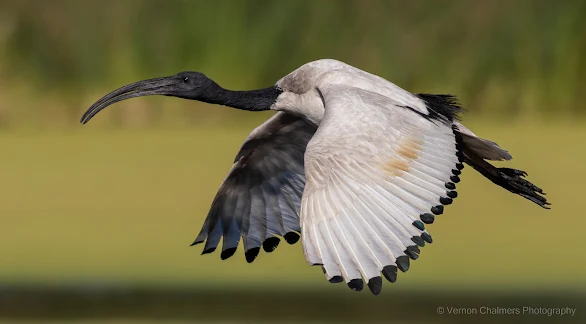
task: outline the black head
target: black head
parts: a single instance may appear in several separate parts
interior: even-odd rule
[[[172,76],[145,80],[133,83],[120,88],[106,95],[94,103],[84,114],[81,119],[81,123],[86,123],[101,110],[117,102],[128,99],[141,96],[158,95],[171,96],[188,99],[197,100],[205,99],[207,93],[217,86],[213,81],[200,72],[182,72]]]
[[[215,85],[213,81],[200,72],[193,72],[187,71],[179,73],[171,78],[177,78],[180,82],[173,88],[169,89],[170,93],[163,95],[179,97],[187,99],[200,100],[210,90],[210,86]]]

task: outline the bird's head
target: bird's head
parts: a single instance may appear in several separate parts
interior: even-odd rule
[[[206,101],[206,98],[219,87],[215,82],[199,72],[181,72],[173,76],[150,79],[136,82],[122,87],[109,93],[94,103],[85,113],[81,118],[81,122],[85,124],[100,111],[113,104],[120,101],[141,96],[158,95],[170,96],[188,99]]]
[[[173,82],[174,80],[174,86],[168,87],[167,93],[163,93],[163,95],[195,100],[201,100],[206,98],[206,94],[210,91],[213,86],[216,86],[215,82],[210,79],[201,72],[188,72],[190,71],[178,73],[177,75],[170,77]]]

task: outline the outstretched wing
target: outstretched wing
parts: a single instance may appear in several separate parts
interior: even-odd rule
[[[303,194],[300,213],[304,253],[309,263],[323,266],[327,278],[332,282],[346,281],[351,289],[362,290],[364,278],[373,294],[379,294],[382,286],[381,272],[391,283],[396,280],[397,270],[408,271],[410,259],[417,259],[420,252],[419,247],[433,241],[423,225],[434,222],[434,215],[442,214],[444,206],[450,204],[456,196],[455,187],[462,165],[459,161],[459,146],[450,120],[440,118],[434,120],[414,109],[379,94],[350,86],[329,84],[319,88],[325,104],[325,114],[316,133],[309,143],[305,155],[306,188]]]
[[[316,131],[316,127],[298,116],[280,112],[252,131],[238,153],[233,166],[216,195],[201,231],[193,244],[205,242],[203,254],[214,252],[223,236],[221,259],[226,259],[234,254],[242,237],[247,262],[252,262],[257,256],[262,245],[265,251],[272,252],[281,240],[276,236],[283,236],[288,243],[292,244],[298,241],[300,229],[299,222],[299,213],[301,197],[305,183],[303,166],[305,149],[310,139]]]

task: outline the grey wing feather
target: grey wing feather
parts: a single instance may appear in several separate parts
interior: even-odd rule
[[[223,235],[222,260],[234,254],[241,238],[244,245],[247,261],[252,262],[258,253],[261,246],[270,253],[279,243],[278,235],[283,236],[291,244],[298,240],[300,231],[299,216],[301,196],[305,185],[304,162],[304,155],[307,144],[318,127],[300,117],[280,111],[271,118],[251,132],[239,151],[233,166],[216,195],[201,231],[193,244],[206,242],[203,253],[211,253],[216,249]]]
[[[458,130],[457,132],[462,136],[463,143],[479,157],[483,159],[490,160],[500,161],[501,160],[511,160],[512,158],[508,151],[502,148],[496,143],[479,137],[463,125],[458,122],[453,123],[457,126]]]

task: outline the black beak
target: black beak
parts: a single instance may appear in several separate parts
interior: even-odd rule
[[[164,95],[168,94],[173,84],[175,83],[171,77],[164,77],[160,78],[157,78],[135,82],[120,88],[106,95],[97,101],[85,112],[80,121],[84,125],[99,112],[105,108],[117,102],[128,99],[141,96],[158,95]]]

